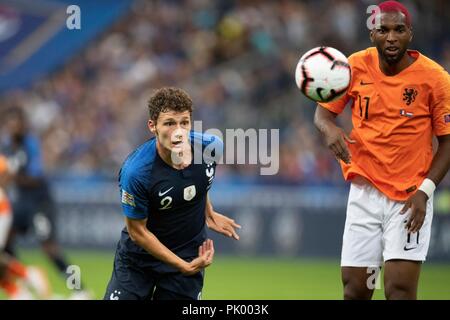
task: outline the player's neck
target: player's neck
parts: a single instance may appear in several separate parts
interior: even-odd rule
[[[178,170],[182,170],[190,165],[192,161],[192,151],[189,144],[182,152],[174,152],[168,149],[163,147],[158,140],[157,145],[157,151],[162,160],[171,167]]]
[[[401,72],[409,66],[416,60],[407,53],[409,52],[405,52],[404,56],[402,58],[398,63],[394,64],[389,64],[385,61],[383,59],[379,59],[379,65],[380,69],[384,75],[389,76],[393,76]]]

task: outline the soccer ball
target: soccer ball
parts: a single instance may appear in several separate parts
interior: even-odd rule
[[[305,53],[300,59],[296,67],[295,76],[296,83],[298,87],[304,95],[313,100],[319,102],[329,102],[337,99],[343,95],[347,90],[351,81],[351,71],[348,60],[344,54],[334,48],[321,46],[323,47],[317,47]]]

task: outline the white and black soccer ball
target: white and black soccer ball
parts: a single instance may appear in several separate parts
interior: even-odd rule
[[[310,50],[301,57],[296,67],[295,76],[296,83],[298,87],[304,95],[313,100],[319,102],[329,102],[337,99],[343,95],[347,90],[351,81],[351,70],[346,56],[342,53],[334,48],[321,46]]]

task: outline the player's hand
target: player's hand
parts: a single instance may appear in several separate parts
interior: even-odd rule
[[[234,228],[241,228],[241,226],[234,221],[234,220],[214,211],[206,216],[206,223],[208,228],[224,235],[230,237],[234,238],[235,240],[239,240],[239,236]]]
[[[426,205],[428,197],[423,191],[419,190],[407,200],[404,206],[400,212],[400,214],[405,214],[409,208],[411,209],[411,213],[407,222],[406,227],[407,231],[413,233],[419,231],[422,226],[425,219],[426,211]]]
[[[357,142],[353,140],[344,132],[343,128],[333,125],[329,125],[323,133],[327,147],[332,151],[337,159],[341,159],[343,161],[347,164],[351,164],[351,155],[347,146],[347,142],[353,144]]]
[[[192,275],[197,273],[212,264],[214,255],[214,249],[213,240],[207,239],[199,248],[199,256],[190,262],[186,264],[186,266],[180,271],[186,275]]]

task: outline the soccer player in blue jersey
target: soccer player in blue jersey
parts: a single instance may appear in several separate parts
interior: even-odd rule
[[[192,100],[185,91],[175,88],[161,88],[154,93],[148,103],[149,113],[148,128],[155,136],[132,152],[125,161],[119,173],[119,183],[123,213],[125,217],[126,226],[122,231],[116,252],[112,276],[103,299],[110,300],[169,300],[200,299],[203,285],[204,269],[213,262],[214,248],[212,240],[206,239],[206,226],[215,231],[238,240],[236,228],[241,228],[235,221],[214,211],[207,194],[214,178],[216,164],[223,150],[223,143],[218,137],[191,131]],[[197,154],[208,155],[197,161]]]
[[[15,250],[14,246],[16,236],[25,234],[32,230],[41,244],[41,248],[60,273],[63,278],[67,278],[67,269],[69,265],[58,242],[55,222],[57,211],[48,181],[45,175],[39,138],[30,129],[25,111],[18,106],[7,110],[4,123],[7,135],[2,147],[5,153],[13,167],[11,177],[17,196],[13,204],[13,221],[5,251],[15,257]],[[80,290],[73,291],[72,299],[91,299],[91,294],[82,287]]]

